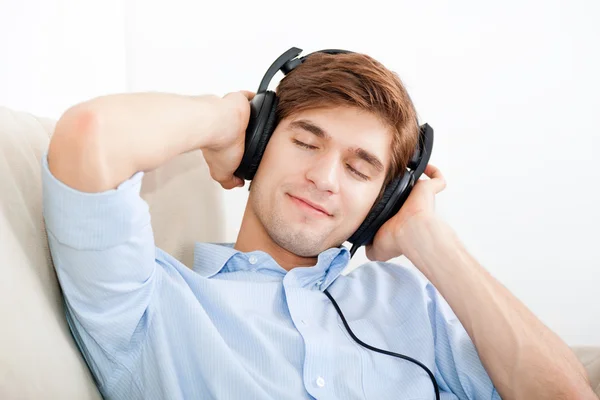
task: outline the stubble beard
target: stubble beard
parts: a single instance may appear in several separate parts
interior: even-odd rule
[[[290,218],[285,215],[283,206],[280,202],[288,199],[277,201],[270,208],[264,205],[268,204],[263,197],[261,189],[257,182],[253,182],[252,189],[249,198],[250,204],[257,218],[272,241],[280,247],[296,255],[303,257],[315,257],[322,251],[332,246],[329,239],[328,241],[329,231],[318,231],[311,225],[309,220],[305,226],[300,222],[290,223]]]

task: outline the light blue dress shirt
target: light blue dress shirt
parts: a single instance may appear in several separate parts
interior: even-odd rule
[[[435,375],[443,399],[500,399],[481,362],[474,346],[464,328],[433,286],[419,278],[411,269],[391,263],[368,262],[347,275],[340,274],[350,261],[347,248],[332,248],[320,253],[316,266],[285,270],[263,251],[243,252],[234,250],[232,245],[197,243],[193,270],[155,246],[148,205],[140,196],[142,171],[122,183],[117,189],[99,193],[84,193],[64,185],[49,172],[46,153],[42,159],[43,209],[51,253],[65,299],[66,317],[73,335],[104,397],[108,399],[417,399],[434,399],[434,387],[425,371],[413,363],[365,349],[351,338],[323,289],[327,289],[339,305],[357,337],[372,346],[413,357],[426,365]]]

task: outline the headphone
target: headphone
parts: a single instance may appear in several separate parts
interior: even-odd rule
[[[332,49],[321,50],[298,58],[303,49],[292,47],[276,59],[265,74],[254,97],[250,102],[251,112],[245,136],[245,149],[241,162],[234,175],[242,179],[249,180],[253,179],[269,140],[276,126],[276,112],[278,100],[275,92],[267,89],[275,73],[280,70],[286,75],[305,61],[307,57],[317,52],[331,54],[354,53],[346,50]],[[372,208],[363,222],[347,241],[352,243],[351,257],[360,246],[370,244],[379,228],[390,218],[398,212],[426,167],[431,155],[433,144],[433,130],[427,123],[420,127],[418,144],[413,155],[408,164],[406,172],[395,178],[386,186],[380,199]]]
[[[307,59],[311,54],[298,58],[302,50],[298,48],[292,47],[278,58],[269,68],[264,76],[254,97],[250,102],[251,111],[248,125],[245,136],[245,149],[241,162],[234,175],[245,180],[252,180],[257,170],[269,140],[276,126],[276,112],[278,100],[275,92],[268,90],[268,86],[274,75],[280,70],[286,75]],[[380,200],[374,205],[365,219],[359,227],[348,240],[353,245],[350,251],[351,257],[360,246],[371,243],[378,229],[390,218],[398,212],[426,167],[430,158],[433,144],[433,130],[427,123],[420,127],[418,144],[412,157],[408,164],[406,172],[391,181],[385,188]],[[374,351],[406,360],[419,366],[426,371],[434,387],[436,400],[440,398],[439,387],[433,373],[424,364],[408,356],[377,348],[363,342],[353,334],[340,308],[326,288],[324,292],[331,301],[353,339],[362,346]],[[351,51],[332,49],[317,51],[330,54],[351,53]]]

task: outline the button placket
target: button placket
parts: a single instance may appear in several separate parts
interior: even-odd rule
[[[326,380],[322,373],[323,365],[315,365],[315,357],[322,353],[321,344],[319,338],[319,326],[313,324],[314,315],[310,314],[311,304],[316,303],[323,300],[315,293],[298,287],[288,286],[291,276],[287,275],[284,279],[284,287],[289,311],[293,320],[297,325],[298,330],[304,341],[305,345],[305,354],[303,375],[306,388],[315,397],[319,392],[321,397],[327,389]]]

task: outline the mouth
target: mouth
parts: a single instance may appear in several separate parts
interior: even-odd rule
[[[317,204],[313,203],[308,200],[293,196],[288,194],[293,203],[300,208],[316,216],[326,217],[330,217],[332,216],[326,209],[322,207]]]

